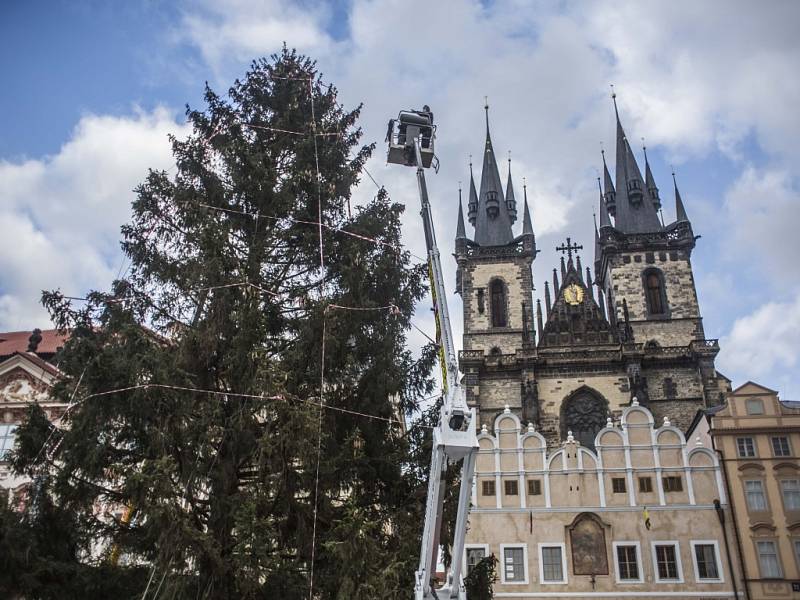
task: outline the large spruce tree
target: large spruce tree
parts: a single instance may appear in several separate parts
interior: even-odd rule
[[[426,292],[426,268],[401,249],[400,218],[403,209],[381,190],[369,204],[349,210],[350,195],[373,148],[360,145],[359,109],[345,110],[338,102],[336,89],[322,82],[313,61],[287,50],[258,62],[222,97],[207,87],[204,110],[186,110],[194,132],[185,140],[172,139],[177,168],[175,172],[152,171],[138,188],[131,222],[123,228],[123,248],[130,261],[129,274],[114,283],[111,293],[90,293],[86,303],[74,303],[55,292],[44,296],[56,324],[72,333],[58,362],[66,378],[54,391],[61,401],[72,403],[63,429],[54,429],[34,406],[28,424],[20,430],[15,466],[36,478],[27,514],[14,523],[6,512],[0,521],[6,540],[56,517],[66,531],[55,531],[66,551],[46,547],[15,548],[7,564],[24,571],[33,561],[57,581],[5,576],[6,589],[32,597],[84,597],[189,598],[308,598],[313,574],[313,598],[408,598],[411,592],[422,524],[428,455],[392,422],[397,411],[414,411],[417,399],[432,393],[432,350],[416,358],[405,345],[414,305]]]

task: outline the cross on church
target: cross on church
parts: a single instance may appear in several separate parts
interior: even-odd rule
[[[582,245],[573,244],[570,237],[566,237],[566,244],[556,247],[556,251],[566,252],[569,260],[571,260],[573,251],[577,252],[579,250],[583,249]]]

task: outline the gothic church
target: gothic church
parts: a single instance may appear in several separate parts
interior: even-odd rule
[[[659,217],[661,199],[645,153],[645,177],[640,171],[619,118],[616,104],[616,165],[613,179],[603,157],[604,180],[599,199],[599,228],[595,227],[594,270],[582,267],[578,245],[567,238],[560,264],[553,269],[552,280],[543,282],[543,297],[534,302],[532,266],[538,252],[525,188],[520,236],[513,233],[518,211],[510,166],[504,191],[490,135],[487,106],[486,137],[479,191],[471,173],[466,217],[475,230],[472,239],[467,236],[463,208],[460,200],[454,253],[457,261],[457,291],[463,299],[464,330],[463,349],[459,357],[468,402],[478,413],[478,424],[490,427],[507,406],[526,424],[532,424],[551,445],[558,446],[569,431],[584,447],[593,448],[596,433],[606,426],[608,417],[616,419],[635,398],[652,413],[658,424],[667,416],[678,428],[686,429],[698,409],[719,404],[731,383],[716,371],[714,361],[719,348],[717,340],[705,338],[692,271],[691,254],[697,240],[675,184],[675,222],[665,225]]]

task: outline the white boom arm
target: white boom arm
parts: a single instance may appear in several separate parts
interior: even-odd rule
[[[424,173],[421,141],[417,136],[413,141],[423,223],[427,249],[435,310],[440,332],[441,346],[440,359],[443,363],[445,396],[438,425],[434,428],[431,464],[419,568],[415,576],[415,600],[467,600],[461,570],[475,462],[475,456],[478,446],[475,430],[475,414],[467,405],[464,391],[460,385],[457,358],[455,353],[444,285],[439,251],[437,246]],[[442,588],[433,589],[431,582],[436,570],[442,519],[442,510],[444,495],[443,478],[449,461],[463,460],[457,516],[452,549],[452,564]]]

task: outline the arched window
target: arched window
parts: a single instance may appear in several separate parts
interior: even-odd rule
[[[608,404],[600,395],[587,388],[581,388],[564,400],[561,409],[561,431],[562,439],[567,439],[567,432],[571,431],[575,439],[583,446],[594,450],[595,435],[605,426],[608,413]]]
[[[498,279],[491,281],[490,290],[492,327],[506,327],[507,323],[505,293],[503,282]]]
[[[662,315],[667,314],[666,296],[664,284],[664,280],[662,272],[656,269],[648,269],[643,275],[643,279],[646,302],[649,316]]]

